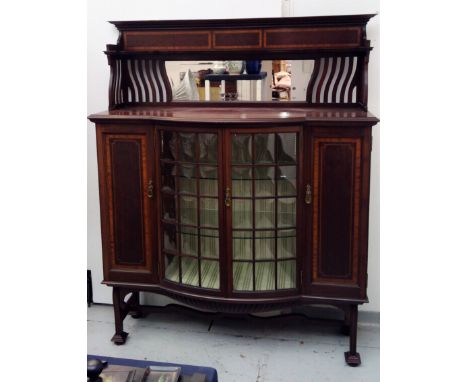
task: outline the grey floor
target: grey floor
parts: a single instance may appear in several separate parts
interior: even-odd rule
[[[379,380],[379,326],[375,323],[360,322],[358,330],[358,347],[363,365],[353,368],[346,366],[343,354],[348,348],[348,337],[340,334],[338,322],[311,319],[301,316],[294,316],[264,319],[249,317],[213,317],[189,311],[175,312],[170,309],[151,314],[141,320],[127,317],[124,323],[125,330],[130,333],[126,345],[116,346],[110,340],[114,332],[113,310],[109,305],[94,305],[88,309],[88,353],[107,356],[207,366],[213,367],[217,369],[220,382],[252,382],[321,381],[373,382]]]

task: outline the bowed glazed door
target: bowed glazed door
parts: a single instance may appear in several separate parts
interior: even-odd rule
[[[370,128],[312,128],[308,140],[309,167],[306,186],[310,190],[307,198],[306,211],[308,218],[307,239],[309,254],[307,263],[310,293],[330,297],[352,298],[363,300],[367,298],[365,290],[366,286],[367,232],[369,193],[370,147]]]
[[[258,296],[272,294],[295,294],[299,288],[297,243],[298,239],[298,198],[300,166],[301,159],[299,153],[300,128],[281,128],[246,129],[231,130],[226,133],[225,193],[224,207],[226,211],[227,246],[229,269],[229,290],[234,297],[253,293]]]
[[[217,129],[200,127],[196,129],[160,127],[157,132],[158,139],[156,144],[160,177],[158,186],[160,202],[160,210],[159,215],[161,279],[163,284],[175,288],[194,290],[203,290],[204,294],[222,295],[226,289],[223,283],[224,265],[222,255],[223,242],[222,223],[224,218],[221,201],[222,193],[221,175],[222,167],[221,133]]]

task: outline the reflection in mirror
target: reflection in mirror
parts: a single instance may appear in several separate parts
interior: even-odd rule
[[[166,61],[166,68],[172,88],[174,101],[202,101],[268,101],[305,101],[307,88],[314,66],[314,60],[258,60],[254,61]]]

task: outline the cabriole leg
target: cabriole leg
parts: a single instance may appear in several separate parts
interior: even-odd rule
[[[124,332],[123,327],[123,321],[126,315],[124,304],[124,296],[119,287],[113,287],[113,303],[114,311],[115,329],[115,333],[111,340],[117,345],[122,345],[125,343],[128,333]]]
[[[129,309],[129,315],[131,315],[131,317],[135,319],[143,317],[142,308],[141,310],[140,301],[140,295],[138,291],[136,291],[132,293],[132,295],[128,301]]]
[[[347,352],[345,352],[345,359],[347,364],[351,366],[357,366],[361,364],[360,354],[356,351],[357,345],[357,329],[358,313],[358,309],[357,305],[351,305],[349,309],[350,336],[350,350]]]
[[[344,312],[344,320],[341,326],[341,333],[347,336],[351,335],[350,334],[350,310],[349,306],[345,306],[347,307],[342,308]]]

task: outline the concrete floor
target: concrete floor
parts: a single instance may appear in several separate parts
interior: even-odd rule
[[[110,340],[114,332],[113,307],[106,305],[94,305],[88,309],[88,353],[116,357],[207,366],[217,369],[220,382],[252,382],[321,381],[373,382],[379,380],[379,326],[374,323],[359,323],[358,334],[358,350],[361,356],[362,365],[354,368],[346,366],[344,359],[343,352],[348,350],[348,337],[339,333],[339,323],[331,321],[312,320],[302,316],[294,316],[264,319],[245,316],[237,318],[227,317],[215,317],[190,311],[175,312],[170,309],[151,314],[142,319],[125,318],[124,329],[130,333],[124,346],[116,346]]]

